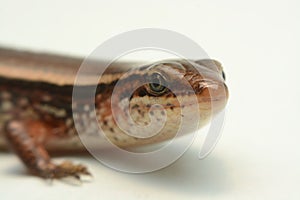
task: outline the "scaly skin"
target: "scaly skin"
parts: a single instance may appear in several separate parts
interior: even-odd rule
[[[33,174],[47,178],[60,178],[68,176],[73,176],[78,178],[83,174],[90,174],[84,165],[75,165],[69,162],[56,164],[51,161],[48,151],[75,150],[84,150],[84,146],[82,145],[78,136],[78,131],[84,136],[97,131],[99,124],[107,136],[101,141],[91,138],[90,145],[99,148],[106,148],[105,141],[109,140],[119,147],[127,147],[138,146],[160,142],[173,138],[177,132],[181,120],[187,116],[181,116],[182,109],[189,113],[200,113],[201,124],[198,128],[206,124],[210,117],[224,108],[227,102],[228,91],[224,81],[222,68],[218,62],[211,60],[190,61],[176,60],[159,62],[154,65],[144,65],[140,67],[128,69],[137,65],[132,63],[114,63],[103,75],[98,83],[94,102],[84,98],[73,103],[73,108],[76,112],[76,128],[75,130],[72,108],[72,92],[74,87],[85,92],[91,85],[88,78],[94,76],[93,71],[85,74],[87,81],[74,86],[75,77],[82,60],[80,59],[52,55],[31,53],[4,49],[0,49],[0,146],[5,147],[9,145]],[[125,121],[120,121],[121,125],[129,130],[134,130],[136,125],[144,126],[150,124],[150,117],[158,121],[165,117],[167,119],[163,128],[159,133],[152,137],[145,138],[133,137],[125,133],[117,124],[112,112],[113,107],[119,119],[123,116],[128,117],[124,105],[126,101],[129,105],[129,113],[133,120],[134,124],[129,124]],[[150,84],[141,84],[157,73],[163,77],[164,83],[173,90],[166,89],[159,93],[154,91]],[[92,115],[95,106],[98,124],[92,124],[89,119]],[[111,97],[116,84],[121,84],[122,88],[114,93],[116,97],[113,102]],[[151,112],[150,107],[155,104],[163,106],[159,109]],[[184,89],[187,85],[191,87],[194,95]],[[152,130],[146,128],[143,134],[150,135]],[[197,103],[191,101],[192,95],[196,96]],[[191,124],[196,123],[193,119],[187,119]],[[96,61],[94,66],[98,67],[101,63]],[[186,132],[194,132],[194,128]]]

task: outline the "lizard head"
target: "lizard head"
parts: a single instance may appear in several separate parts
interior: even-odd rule
[[[221,111],[226,105],[228,98],[228,90],[225,81],[225,74],[220,63],[214,60],[205,60],[194,61],[186,60],[171,60],[159,62],[134,69],[124,75],[117,84],[117,88],[121,88],[115,93],[116,98],[112,102],[112,109],[118,110],[115,116],[120,123],[123,124],[126,130],[135,130],[134,126],[142,126],[147,127],[143,132],[144,135],[148,135],[152,137],[153,127],[149,127],[150,123],[164,121],[164,124],[155,139],[160,140],[167,139],[174,136],[184,118],[191,124],[199,123],[198,128],[206,124],[213,115]],[[195,128],[187,131],[188,132],[195,131]],[[130,122],[126,121],[128,118]]]

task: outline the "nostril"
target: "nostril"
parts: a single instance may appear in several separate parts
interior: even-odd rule
[[[225,82],[226,78],[224,71],[222,71],[222,76]]]

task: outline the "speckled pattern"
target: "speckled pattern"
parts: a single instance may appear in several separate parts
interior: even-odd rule
[[[49,168],[42,164],[38,165],[37,163],[44,163],[53,167],[46,150],[58,151],[63,150],[83,150],[84,148],[79,139],[77,131],[79,131],[81,137],[88,136],[98,131],[99,124],[105,135],[102,140],[108,140],[120,147],[128,147],[161,142],[175,136],[182,120],[186,119],[191,125],[197,122],[182,113],[196,113],[200,111],[201,122],[199,128],[205,124],[213,114],[211,108],[213,102],[214,112],[218,112],[226,106],[228,92],[222,76],[223,72],[220,64],[214,60],[190,61],[176,60],[166,61],[129,70],[111,71],[107,70],[99,82],[97,89],[94,103],[87,99],[83,98],[73,103],[74,115],[77,125],[75,130],[72,108],[72,94],[73,86],[70,81],[75,79],[69,77],[67,82],[59,81],[55,85],[55,79],[61,76],[61,69],[56,71],[55,63],[64,66],[62,57],[39,55],[26,52],[27,58],[20,52],[6,51],[2,49],[0,56],[0,145],[4,147],[6,143],[3,138],[5,131],[11,146],[31,171],[40,176],[62,177],[69,175],[78,176],[76,169],[74,174],[68,172],[78,168],[78,173],[82,172],[89,173],[83,167],[67,164],[62,166],[54,165],[55,170],[61,169],[62,174],[58,175],[49,172]],[[158,122],[166,119],[164,126],[156,135],[146,138],[133,137],[127,134],[122,130],[135,130],[136,126],[148,126],[151,118]],[[165,82],[173,91],[167,89],[162,93],[155,93],[148,84],[141,84],[154,73],[162,74]],[[33,77],[31,81],[29,72],[24,79],[21,74],[17,76],[3,75],[6,69],[11,68],[16,72],[21,69],[26,71],[23,61],[32,67],[46,65],[45,70],[37,69],[42,79],[37,79],[38,75],[31,71]],[[70,63],[78,68],[80,59],[74,60],[68,58],[65,64],[70,71]],[[97,148],[105,148],[100,141],[91,137],[91,145]],[[122,89],[113,94],[117,96],[112,103],[111,95],[117,83],[122,85]],[[97,124],[93,124],[91,119],[95,107],[96,109]],[[116,120],[112,114],[112,107],[116,113],[118,121],[122,125],[122,129],[116,124]],[[84,84],[75,86],[83,91],[89,89],[89,85]],[[153,129],[144,129],[144,135],[151,135]],[[184,90],[186,84],[192,87],[193,93]],[[191,95],[195,95],[198,103],[191,103]],[[44,62],[51,58],[57,61],[49,64]],[[28,138],[27,144],[21,141],[23,137]],[[162,106],[157,109],[150,109],[157,104]],[[131,124],[127,122],[129,115],[133,121]],[[197,130],[193,129],[186,129],[188,133]],[[129,111],[124,105],[129,104]],[[47,73],[50,74],[47,81]]]

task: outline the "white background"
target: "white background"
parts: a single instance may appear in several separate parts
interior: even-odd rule
[[[24,1],[0,0],[0,45],[22,47],[37,50],[44,50],[79,55],[87,55],[97,46],[107,39],[117,34],[134,29],[149,27],[170,29],[186,35],[202,46],[211,57],[220,60],[225,67],[230,91],[230,100],[228,105],[225,125],[222,136],[213,153],[204,160],[198,160],[197,156],[200,149],[199,138],[181,159],[168,168],[150,174],[138,175],[123,174],[105,167],[90,157],[70,157],[70,159],[87,164],[95,176],[95,181],[78,186],[72,186],[56,180],[51,186],[46,181],[26,175],[23,167],[15,156],[0,152],[0,198],[4,200],[16,197],[23,199],[170,199],[284,199],[300,199],[299,185],[300,181],[300,131],[299,127],[300,99],[299,80],[300,24],[300,4],[297,0],[273,1],[201,1],[145,1],[137,0],[115,1],[83,1],[79,3],[73,0],[65,1]]]

